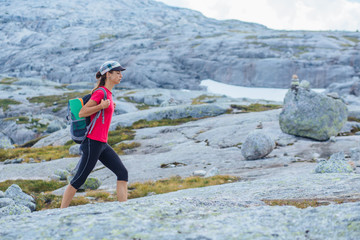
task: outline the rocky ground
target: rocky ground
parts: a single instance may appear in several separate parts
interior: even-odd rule
[[[185,190],[130,200],[126,203],[102,203],[73,207],[64,210],[56,209],[0,218],[0,235],[2,239],[37,239],[42,238],[55,239],[100,238],[141,239],[272,239],[356,239],[360,237],[359,205],[360,191],[359,160],[352,150],[359,147],[360,136],[350,132],[359,124],[349,121],[345,124],[340,135],[327,141],[318,141],[286,134],[281,131],[279,124],[279,116],[281,109],[259,112],[225,114],[220,111],[228,109],[231,104],[270,103],[265,101],[244,99],[232,99],[221,96],[205,98],[204,109],[190,103],[205,92],[187,92],[163,90],[134,90],[114,90],[120,96],[132,96],[132,103],[119,98],[117,106],[122,106],[128,111],[114,116],[112,128],[116,126],[126,126],[142,118],[151,120],[156,116],[181,116],[186,113],[197,114],[205,109],[206,114],[215,114],[210,117],[174,126],[137,129],[134,139],[126,143],[139,142],[141,147],[126,151],[126,155],[120,156],[129,172],[129,183],[156,180],[178,175],[183,177],[192,176],[196,170],[239,176],[240,182],[203,188]],[[59,169],[74,168],[80,157],[76,157],[37,163],[7,164],[0,163],[0,181],[11,179],[49,179]],[[263,159],[253,160],[245,160],[241,152],[241,147],[249,133],[255,130],[260,131],[273,139],[276,145],[272,152]],[[355,169],[352,173],[315,173],[315,169],[321,159],[328,159],[331,155],[340,151],[344,152],[346,161],[352,161]],[[97,177],[101,182],[100,190],[114,191],[116,186],[116,176],[99,162],[89,177]],[[313,208],[301,209],[289,206],[267,206],[264,200],[296,200],[294,201],[317,199],[330,205]],[[39,142],[37,146],[65,142],[69,139],[68,130],[61,128]],[[29,107],[27,97],[32,96],[30,91],[26,91],[26,86],[19,86],[25,95],[11,93],[16,100],[18,95],[25,99],[19,107],[20,112]],[[135,107],[146,102],[150,105],[149,109],[140,111]],[[356,115],[358,110],[354,107],[349,107],[351,115]],[[4,115],[11,115],[14,106],[10,106],[10,110],[4,111]],[[65,188],[60,188],[53,193],[61,195]],[[171,106],[165,104],[174,101],[178,103]],[[45,108],[49,113],[54,106]],[[167,164],[168,168],[161,168],[162,164]],[[346,202],[341,204],[334,204],[338,201]],[[52,116],[60,115],[62,110]],[[258,130],[261,121],[262,128]]]
[[[344,199],[359,198],[360,178],[358,174],[313,174],[315,163],[295,163],[286,167],[278,168],[270,174],[251,180],[245,179],[239,182],[197,189],[191,189],[130,200],[124,204],[118,202],[91,204],[69,208],[62,210],[58,209],[48,210],[15,216],[9,216],[0,219],[1,228],[0,235],[2,239],[37,239],[41,238],[52,239],[76,239],[80,238],[97,239],[101,238],[138,239],[277,239],[354,239],[360,238],[359,202],[328,205],[314,208],[299,209],[291,206],[266,206],[262,200],[267,199],[314,199],[319,198],[326,202],[331,202],[335,199]]]

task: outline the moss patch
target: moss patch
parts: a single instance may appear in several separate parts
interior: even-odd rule
[[[265,203],[270,206],[295,206],[295,207],[303,209],[309,207],[315,207],[332,204],[339,204],[347,202],[359,202],[360,198],[317,198],[315,199],[267,199],[261,200]]]
[[[356,44],[360,42],[359,38],[354,37],[350,36],[344,36],[344,38],[352,42],[356,43]]]
[[[18,179],[16,180],[8,180],[1,182],[0,183],[0,191],[4,191],[13,184],[17,184],[24,192],[28,194],[35,193],[39,193],[47,191],[52,191],[62,187],[66,185],[66,183],[52,180],[51,181],[37,180],[28,180]]]
[[[198,118],[186,117],[188,118],[172,119],[165,119],[149,121],[142,119],[143,120],[139,120],[133,123],[132,128],[134,129],[147,128],[152,127],[167,126],[171,126],[178,125],[191,121],[199,120]]]
[[[25,143],[17,147],[22,148],[27,148],[31,147],[37,143],[37,142],[46,137],[48,136],[42,136],[37,138],[36,138]]]
[[[216,102],[214,101],[218,98],[222,98],[219,96],[211,96],[205,95],[201,95],[197,97],[192,100],[192,105],[204,104],[207,103],[212,102]]]
[[[0,106],[3,110],[4,112],[9,109],[9,105],[18,105],[22,103],[15,100],[9,99],[0,99]]]
[[[155,181],[149,181],[142,183],[134,183],[129,185],[130,193],[128,198],[135,198],[147,196],[150,193],[154,193],[159,194],[164,193],[171,192],[183,189],[203,187],[207,186],[218,185],[237,181],[240,179],[237,177],[226,175],[217,175],[219,176],[208,177],[210,178],[193,177],[189,177],[184,179],[179,176],[169,177],[171,178]]]
[[[20,79],[11,77],[5,77],[7,78],[2,78],[4,79],[0,80],[0,84],[4,84],[9,85],[13,84],[13,83],[18,81]]]
[[[131,199],[146,196],[150,193],[160,194],[175,191],[182,189],[195,188],[229,183],[239,181],[238,177],[226,175],[220,175],[207,178],[193,177],[183,178],[176,176],[156,181],[149,181],[142,183],[137,182],[129,185],[128,188],[128,198]],[[36,201],[36,211],[47,209],[59,208],[61,204],[62,196],[58,196],[51,193],[50,192],[67,185],[66,182],[35,180],[8,180],[0,183],[0,190],[4,191],[13,184],[16,184],[20,186],[24,192],[34,197]],[[88,203],[109,202],[117,201],[116,192],[111,193],[101,190],[87,190],[85,196],[74,197],[69,206],[83,205]],[[89,200],[87,197],[93,198]]]
[[[238,105],[232,104],[231,107],[232,109],[236,109],[241,111],[242,113],[253,112],[257,112],[270,110],[282,108],[282,105],[268,104],[264,104],[254,103],[256,104],[244,105]]]
[[[55,103],[57,109],[61,110],[60,109],[67,106],[68,102],[68,100],[75,98],[80,98],[84,96],[85,95],[91,93],[88,91],[84,91],[82,92],[73,92],[65,93],[61,95],[38,96],[36,97],[28,98],[29,102],[32,103],[44,103],[45,105],[45,107],[50,107],[54,106]]]
[[[49,146],[38,148],[25,148],[21,147],[12,149],[0,149],[0,161],[5,161],[6,159],[23,158],[25,162],[28,162],[30,158],[32,158],[36,160],[46,160],[46,161],[63,158],[68,157],[76,157],[76,155],[70,155],[69,152],[69,146],[65,145],[66,146]]]
[[[353,117],[348,117],[348,121],[351,121],[360,122],[360,119]]]

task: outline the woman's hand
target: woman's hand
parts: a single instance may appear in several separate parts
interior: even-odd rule
[[[109,107],[110,105],[110,100],[109,99],[103,100],[105,99],[102,99],[100,104],[102,109],[105,109]]]

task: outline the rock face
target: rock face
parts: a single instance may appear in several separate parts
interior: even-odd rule
[[[26,213],[28,213],[35,210],[36,209],[35,200],[29,195],[24,193],[18,185],[14,184],[13,183],[3,194],[0,190],[0,217],[6,216],[9,215],[16,215]]]
[[[111,0],[101,6],[97,0],[80,0],[75,2],[70,0],[55,1],[35,0],[30,1],[4,0],[0,14],[1,34],[0,72],[9,76],[26,77],[40,77],[63,83],[89,82],[94,80],[94,74],[104,61],[104,57],[119,60],[126,68],[124,86],[143,87],[181,88],[192,89],[198,88],[201,79],[211,79],[237,85],[263,87],[288,87],[287,79],[295,72],[307,79],[316,87],[325,87],[334,82],[343,82],[359,73],[360,58],[359,44],[360,32],[338,32],[274,31],[260,25],[233,20],[221,21],[207,18],[198,12],[169,6],[152,0]],[[269,72],[276,81],[269,81]]]
[[[327,140],[332,136],[336,136],[346,122],[347,121],[348,111],[346,105],[339,99],[335,99],[322,94],[317,93],[314,91],[305,89],[301,87],[296,87],[289,90],[285,97],[283,109],[279,117],[279,121],[281,129],[284,133],[311,138],[317,140]]]
[[[329,160],[323,160],[319,162],[315,169],[316,174],[317,173],[348,173],[353,172],[353,170],[351,166],[346,160],[343,152],[339,152],[332,155]]]
[[[267,135],[258,130],[259,131],[254,131],[249,134],[241,148],[241,152],[245,159],[249,160],[253,160],[262,158],[269,154],[274,148],[275,147],[275,143],[273,139]]]

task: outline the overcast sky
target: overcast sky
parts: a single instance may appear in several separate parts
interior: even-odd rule
[[[193,9],[202,12],[205,16],[218,19],[236,19],[249,22],[259,23],[273,29],[292,30],[342,30],[353,31],[360,30],[360,0],[158,0],[169,5]]]

